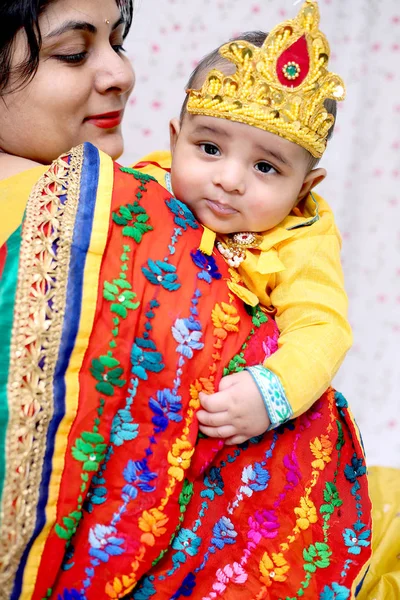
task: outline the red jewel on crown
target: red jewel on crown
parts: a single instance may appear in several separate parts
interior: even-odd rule
[[[276,65],[278,78],[281,84],[287,87],[298,87],[306,78],[310,69],[310,61],[306,37],[303,35],[283,52],[278,59]]]

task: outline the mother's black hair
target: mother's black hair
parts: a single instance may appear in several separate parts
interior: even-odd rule
[[[42,40],[38,23],[39,17],[54,0],[0,0],[0,97],[6,92],[14,91],[29,82],[37,71]],[[15,39],[19,30],[25,30],[28,46],[27,58],[14,68],[15,84],[12,88],[7,89],[11,78],[11,66]],[[132,21],[134,0],[115,0],[120,8],[126,21],[125,37],[129,31]]]

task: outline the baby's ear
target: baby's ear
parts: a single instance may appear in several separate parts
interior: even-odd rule
[[[324,180],[327,174],[326,170],[322,168],[316,168],[311,171],[307,174],[305,178],[298,197],[298,202],[302,200],[307,197],[310,192],[313,188]]]
[[[180,122],[177,118],[173,118],[170,122],[169,126],[170,134],[170,149],[172,154],[173,154],[181,128]]]

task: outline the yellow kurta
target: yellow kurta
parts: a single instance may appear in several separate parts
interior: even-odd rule
[[[278,376],[295,417],[305,412],[330,384],[352,343],[351,329],[347,319],[348,300],[345,291],[340,257],[341,241],[331,209],[322,198],[315,194],[316,204],[310,195],[295,213],[291,213],[282,223],[263,234],[263,243],[256,249],[247,250],[246,257],[237,270],[250,295],[243,290],[243,299],[251,302],[254,296],[267,308],[273,307],[280,334],[278,351],[265,361],[264,366]],[[160,167],[149,164],[141,169],[157,178],[160,183],[165,186],[165,169],[171,166],[171,157],[169,152],[156,152],[145,157],[142,162],[156,162]],[[240,296],[240,286],[230,285]]]
[[[18,228],[21,223],[30,191],[42,174],[49,168],[45,166],[38,166],[0,181],[0,211],[1,216],[0,223],[0,246],[5,243],[8,237]]]

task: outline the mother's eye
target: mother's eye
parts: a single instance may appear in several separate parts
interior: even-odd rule
[[[53,56],[59,61],[71,64],[78,64],[82,63],[85,59],[87,55],[87,52],[79,52],[81,53],[71,54],[61,54]]]
[[[276,169],[271,165],[265,161],[261,161],[255,165],[255,169],[264,174],[266,174],[277,173]]]
[[[200,144],[200,147],[204,153],[213,156],[217,156],[221,153],[220,152],[219,148],[215,145],[211,143],[204,143]]]

